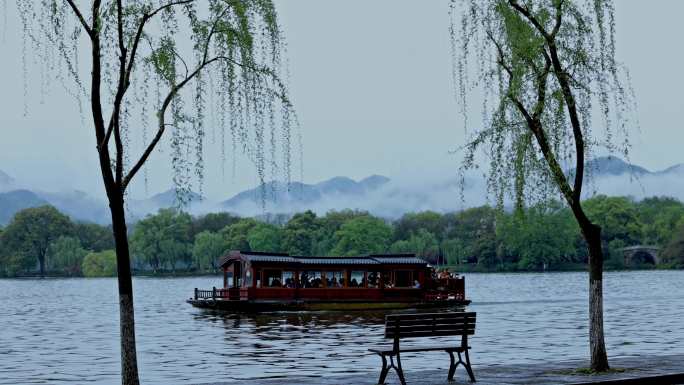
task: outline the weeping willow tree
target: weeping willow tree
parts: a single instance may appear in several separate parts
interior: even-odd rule
[[[469,113],[466,100],[472,89],[478,89],[482,95],[483,127],[468,133],[469,139],[464,149],[463,171],[477,167],[478,152],[482,149],[489,159],[488,186],[500,206],[510,197],[519,209],[532,201],[560,195],[570,208],[576,219],[588,247],[589,261],[589,338],[592,370],[604,371],[609,368],[604,339],[603,314],[603,254],[601,244],[601,228],[588,218],[582,206],[582,190],[585,183],[585,161],[597,150],[621,153],[626,156],[629,148],[626,125],[634,100],[630,88],[622,85],[628,82],[627,72],[615,61],[614,10],[611,0],[487,0],[465,0],[460,2],[452,1],[452,21],[451,28],[456,88],[464,117]]]
[[[135,343],[133,296],[125,212],[126,191],[165,137],[168,143],[177,195],[182,202],[188,198],[192,182],[197,180],[201,188],[203,179],[206,126],[211,125],[211,133],[221,145],[223,158],[227,147],[244,151],[254,163],[262,185],[269,169],[274,174],[283,169],[289,182],[290,176],[291,129],[296,122],[285,84],[281,57],[284,47],[274,5],[271,0],[88,0],[21,0],[17,2],[23,24],[25,79],[28,73],[26,56],[36,54],[41,71],[41,90],[52,79],[57,79],[80,107],[87,103],[90,111],[86,124],[92,128],[103,181],[110,207],[117,258],[120,316],[122,383],[139,384]]]

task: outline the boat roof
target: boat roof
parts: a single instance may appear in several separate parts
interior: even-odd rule
[[[282,263],[296,265],[382,265],[402,265],[427,266],[427,262],[419,258],[414,254],[377,254],[361,256],[352,256],[348,257],[338,256],[292,256],[288,254],[280,253],[254,252],[250,251],[232,251],[220,258],[219,265],[223,266],[228,263],[235,260],[266,263]]]

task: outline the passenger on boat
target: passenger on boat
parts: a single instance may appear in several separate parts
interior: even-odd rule
[[[307,274],[306,273],[302,273],[300,276],[300,287],[302,287],[306,288],[310,287],[309,282],[309,278]]]
[[[421,288],[421,286],[418,280],[414,280],[414,283],[413,288],[417,288],[417,289]]]
[[[368,272],[368,281],[369,287],[373,287],[374,288],[378,287],[378,273],[374,272],[370,272],[369,274]]]
[[[350,282],[350,286],[353,287],[358,287],[359,285],[356,279],[357,278],[352,278]]]

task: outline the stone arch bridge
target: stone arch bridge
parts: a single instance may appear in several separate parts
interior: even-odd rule
[[[642,245],[637,245],[633,246],[627,247],[620,249],[624,257],[624,262],[626,266],[638,264],[652,264],[656,265],[660,263],[659,254],[660,248],[656,246]]]

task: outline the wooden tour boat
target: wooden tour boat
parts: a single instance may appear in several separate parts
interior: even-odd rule
[[[291,256],[287,254],[232,251],[219,260],[223,273],[223,287],[206,290],[195,289],[194,297],[186,301],[195,307],[248,312],[306,310],[368,310],[464,306],[471,302],[465,298],[464,277],[438,279],[434,277],[434,269],[425,261],[412,254],[373,255],[354,257],[313,257]]]

